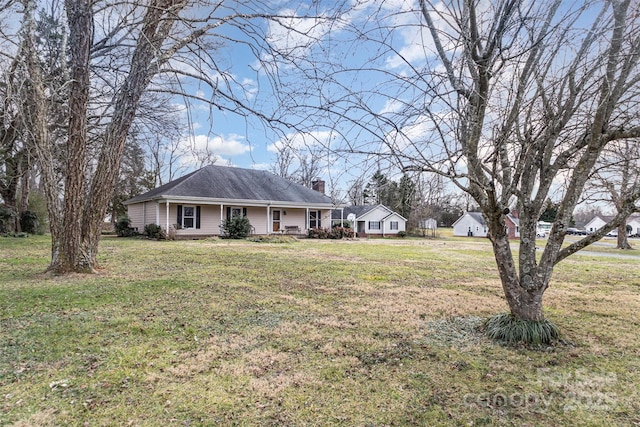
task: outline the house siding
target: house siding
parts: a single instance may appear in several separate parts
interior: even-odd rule
[[[304,233],[306,229],[306,209],[301,209],[283,208],[280,209],[281,213],[281,225],[280,223],[281,230],[285,230],[287,226],[295,227],[296,226],[300,228],[301,233]],[[286,212],[286,215],[283,213]]]
[[[607,222],[598,217],[595,217],[585,225],[585,230],[590,233],[594,233],[603,227],[606,223]]]
[[[467,236],[470,229],[474,237],[487,237],[487,227],[477,222],[473,217],[468,214],[464,214],[453,226],[454,232],[454,236]]]
[[[254,229],[254,234],[266,234],[266,208],[256,207],[248,207],[240,205],[233,205],[233,207],[240,207],[246,210],[246,215],[251,225]],[[224,219],[227,220],[227,206],[224,206],[223,211]],[[222,225],[219,220],[218,221],[218,225]],[[216,232],[217,235],[220,232]]]
[[[630,234],[633,235],[640,235],[640,219],[637,219],[635,218],[629,221],[628,221],[627,225],[631,226],[632,229]]]
[[[156,224],[156,216],[158,204],[154,202],[146,202],[142,204],[143,206],[143,219],[144,225],[151,224]]]
[[[141,234],[144,230],[145,225],[152,224],[157,224],[163,226],[165,225],[163,221],[165,216],[162,210],[166,208],[164,204],[158,205],[158,203],[151,201],[147,202],[132,204],[127,206],[127,214],[131,220],[131,227],[136,228]],[[160,221],[157,221],[156,214],[160,208]]]
[[[365,221],[365,231],[367,235],[374,235],[392,234],[388,232],[390,226],[388,221],[385,221],[385,217],[389,215],[388,211],[381,209],[376,209],[369,212],[365,215],[358,219],[358,221]],[[375,223],[380,222],[380,229],[370,228],[372,222]]]
[[[129,205],[127,208],[127,216],[131,219],[130,227],[137,229],[141,232],[143,231],[145,223],[144,212],[144,204],[140,203],[135,205]]]
[[[250,223],[254,228],[254,233],[264,235],[272,232],[273,216],[273,210],[281,211],[280,222],[281,232],[284,232],[286,226],[298,226],[301,234],[306,233],[308,222],[306,208],[284,207],[270,208],[269,218],[267,215],[267,207],[252,206],[248,207],[237,204],[222,205],[222,221],[221,217],[221,205],[217,204],[213,205],[190,203],[169,203],[169,227],[177,225],[177,206],[200,206],[200,228],[176,229],[176,237],[220,235],[220,226],[227,217],[227,207],[238,207],[246,209],[246,214]],[[142,232],[146,224],[157,223],[166,230],[166,203],[146,202],[127,205],[128,214],[132,221],[130,225]],[[331,210],[311,209],[310,210],[321,210],[321,225],[326,228],[330,225],[330,216]]]
[[[594,233],[606,225],[608,218],[601,218],[597,216],[590,221],[585,225],[585,230],[590,233]],[[637,217],[628,218],[626,224],[632,227],[631,235],[640,233],[640,219]]]
[[[406,232],[406,223],[403,218],[396,214],[393,214],[384,220],[384,235],[396,235],[400,232]],[[391,222],[398,222],[398,230],[392,230],[391,228]]]
[[[520,236],[519,225],[514,222],[511,218],[507,217],[505,221],[505,223],[507,230],[507,234],[509,239],[516,239],[520,238]]]

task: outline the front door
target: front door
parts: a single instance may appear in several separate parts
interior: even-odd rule
[[[279,232],[281,228],[280,229],[281,216],[280,218],[281,212],[280,210],[273,210],[272,213],[272,231],[275,232]]]

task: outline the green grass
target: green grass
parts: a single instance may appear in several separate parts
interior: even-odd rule
[[[545,297],[546,316],[559,327],[564,344],[537,350],[500,346],[478,333],[484,319],[507,309],[488,242],[443,238],[431,240],[302,241],[277,243],[219,240],[161,242],[104,237],[100,249],[101,270],[96,275],[45,276],[51,242],[46,237],[0,238],[0,425],[33,426],[84,425],[96,426],[221,425],[305,426],[310,425],[488,425],[571,426],[632,425],[640,423],[637,385],[640,381],[640,350],[637,342],[640,284],[637,259],[575,255],[559,265]]]

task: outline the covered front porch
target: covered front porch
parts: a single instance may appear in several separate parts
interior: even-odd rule
[[[246,203],[214,203],[203,201],[160,200],[153,202],[144,203],[143,210],[153,209],[153,216],[146,212],[142,212],[143,224],[135,225],[134,215],[130,215],[133,225],[143,229],[146,224],[153,223],[158,224],[167,232],[171,231],[178,237],[197,237],[218,236],[224,233],[222,227],[225,220],[236,216],[244,216],[248,218],[254,233],[259,235],[278,234],[306,235],[307,231],[312,228],[330,227],[330,208],[310,206],[305,207],[282,205],[272,205],[262,206]]]

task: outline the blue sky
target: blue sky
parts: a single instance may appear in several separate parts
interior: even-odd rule
[[[198,167],[202,163],[186,149],[192,148],[215,159],[217,164],[270,170],[276,159],[277,148],[283,144],[282,137],[287,138],[287,144],[301,150],[305,147],[321,153],[324,168],[319,177],[325,179],[330,187],[339,187],[344,193],[352,181],[364,174],[372,175],[380,164],[374,159],[352,155],[336,156],[329,149],[345,145],[345,138],[359,139],[363,136],[342,130],[342,135],[332,131],[332,121],[322,118],[315,128],[309,127],[302,133],[282,128],[275,132],[254,116],[234,114],[230,111],[223,111],[202,102],[192,101],[186,110],[182,99],[175,98],[175,105],[189,129],[180,140],[170,141],[179,144],[183,152],[179,160],[178,171],[174,167],[173,179]],[[340,45],[344,41],[352,42],[353,34],[346,31],[348,24],[375,25],[379,22],[368,22],[374,11],[387,15],[390,27],[399,26],[394,31],[394,44],[400,53],[410,60],[418,60],[425,55],[416,27],[399,25],[416,20],[417,0],[344,0],[344,9],[349,9],[340,23],[302,18],[306,15],[322,15],[326,9],[335,7],[340,0],[315,1],[273,0],[247,0],[242,2],[223,2],[219,7],[236,8],[238,3],[254,4],[256,12],[276,13],[292,17],[292,24],[296,31],[292,33],[283,27],[262,21],[262,28],[271,43],[284,50],[294,50],[305,60],[312,61],[314,54],[322,53],[323,49],[333,48],[340,57],[341,65],[357,67],[371,62],[370,57],[376,55],[375,48],[362,44],[349,53],[347,45]],[[259,60],[268,61],[267,52],[261,49],[253,50],[241,42],[247,37],[235,26],[221,26],[220,35],[241,43],[229,41],[212,54],[218,66],[232,81],[231,87],[235,94],[239,94],[245,102],[268,114],[277,107],[271,85]],[[99,39],[120,17],[121,9],[105,9],[96,16],[95,38]],[[2,24],[6,33],[18,32],[21,20],[20,14],[5,12]],[[211,97],[211,90],[207,86],[186,81],[181,82],[188,92],[206,99]],[[383,98],[373,97],[369,91],[367,102],[375,112],[391,110],[395,107]],[[391,54],[378,58],[378,67],[400,72],[400,63]],[[377,77],[373,76],[359,83],[370,88],[375,86]],[[39,0],[48,10],[53,0]],[[296,85],[295,77],[289,77],[286,83]],[[284,66],[279,72],[287,74],[292,70]],[[61,2],[56,9],[59,14],[64,13]],[[217,75],[211,70],[210,78],[215,79]],[[3,49],[16,49],[14,44]]]
[[[262,20],[262,30],[272,44],[283,50],[299,53],[301,70],[289,64],[281,64],[266,70],[263,65],[270,62],[267,51],[254,44],[254,50],[246,46],[247,35],[237,27],[226,24],[220,28],[217,40],[226,39],[228,43],[211,54],[219,70],[228,77],[229,89],[258,111],[268,114],[278,109],[276,95],[265,71],[280,72],[289,88],[280,93],[285,95],[308,84],[296,71],[313,72],[314,61],[324,61],[321,73],[337,69],[330,82],[309,90],[306,95],[291,102],[314,103],[314,89],[323,102],[338,100],[336,110],[343,109],[352,120],[337,124],[328,116],[306,119],[292,112],[291,121],[299,120],[306,130],[300,133],[284,127],[274,131],[252,114],[239,115],[193,100],[188,110],[175,98],[176,111],[180,111],[189,129],[181,140],[174,140],[184,149],[191,147],[216,159],[216,164],[270,170],[276,159],[276,148],[286,143],[298,150],[313,150],[321,155],[323,166],[319,176],[327,181],[327,189],[337,188],[343,195],[354,180],[361,177],[367,179],[380,167],[389,178],[400,179],[400,168],[390,166],[385,157],[391,147],[409,157],[430,159],[447,154],[441,147],[456,131],[449,126],[441,136],[434,129],[434,122],[440,125],[452,105],[439,105],[427,95],[434,92],[422,78],[426,69],[438,71],[442,65],[434,60],[433,41],[423,25],[418,0],[243,0],[235,2],[221,2],[217,7],[233,9],[239,4],[253,4],[256,12],[276,13],[288,17],[295,31]],[[301,17],[307,15],[319,15],[340,2],[349,9],[339,21],[317,20]],[[174,179],[200,166],[198,158],[182,153]],[[210,87],[185,80],[182,87],[192,95],[208,99],[213,95]],[[444,35],[449,28],[445,15],[438,15],[443,3],[435,2],[432,17]],[[340,94],[344,86],[363,99],[357,108]],[[115,25],[110,14],[96,16],[97,27]],[[336,154],[334,150],[348,146],[365,151],[369,154]],[[480,4],[490,21],[495,3],[481,0]],[[19,19],[3,21],[5,31],[17,30]],[[454,55],[456,42],[450,42],[444,49]],[[577,7],[582,3],[566,1],[562,7]],[[463,158],[455,167],[464,172],[465,165]],[[175,64],[192,73],[188,63]],[[218,71],[210,71],[209,79],[216,80]],[[16,48],[14,44],[2,46],[6,52]],[[367,37],[385,42],[379,43],[367,42]],[[509,90],[509,79],[505,78],[504,90]],[[524,6],[536,6],[535,2],[524,2]],[[154,132],[166,136],[160,128]],[[559,189],[564,178],[559,176]],[[331,60],[335,68],[327,66]],[[259,34],[254,34],[259,45]]]
[[[371,173],[380,165],[375,162],[363,162],[363,158],[354,155],[336,156],[326,148],[345,145],[341,137],[331,131],[331,123],[325,122],[315,130],[310,130],[306,133],[297,133],[289,129],[273,132],[256,117],[238,115],[228,111],[221,111],[201,103],[193,103],[189,111],[192,134],[181,143],[187,146],[194,146],[199,150],[208,150],[216,159],[217,164],[269,170],[275,162],[277,149],[283,142],[279,139],[285,134],[289,144],[301,150],[305,147],[322,153],[324,165],[321,178],[338,186],[343,193],[350,183],[364,173]],[[350,36],[342,31],[344,25],[367,19],[372,9],[382,8],[384,13],[393,14],[411,9],[415,12],[394,14],[390,21],[393,25],[416,21],[417,2],[401,0],[361,2],[345,16],[342,25],[334,25],[330,31],[327,25],[308,19],[296,19],[293,24],[298,32],[292,33],[276,25],[265,28],[271,42],[285,50],[297,45],[297,53],[312,55],[314,50],[321,50],[329,46],[339,46],[342,36],[346,41]],[[228,45],[219,52],[220,62],[236,83],[236,91],[242,86],[242,92],[248,102],[257,104],[259,109],[269,110],[277,107],[266,75],[254,53],[248,47],[241,44]],[[396,48],[409,60],[418,60],[425,57],[423,47],[416,39],[416,28],[400,26],[395,35]],[[358,67],[369,62],[369,58],[375,52],[360,48],[342,57],[342,65]],[[403,64],[391,55],[379,58],[380,67],[398,71]],[[297,10],[288,9],[284,2],[280,2],[280,13],[299,17],[307,12],[305,4],[297,3]],[[395,107],[384,98],[376,99],[370,98],[371,107],[379,112]],[[210,96],[210,91],[199,84],[188,89],[206,98]],[[197,160],[185,155],[182,160],[186,170],[197,166]],[[237,38],[244,35],[236,29],[226,29],[225,36]],[[375,86],[377,77],[374,73],[366,84]],[[284,76],[292,69],[280,69]],[[313,37],[314,42],[301,49]],[[291,85],[292,80],[287,77],[286,82]]]

